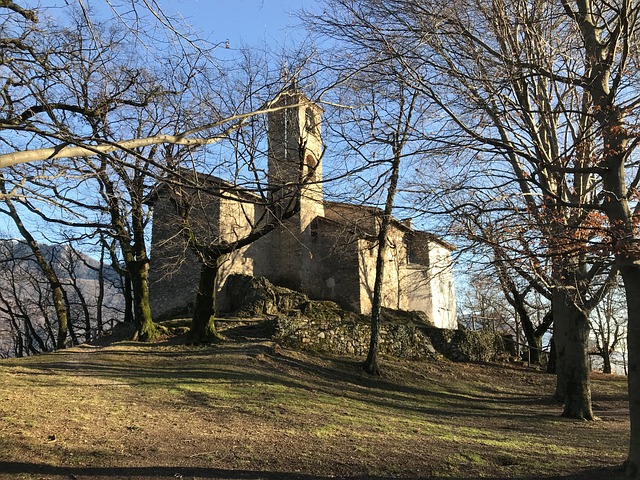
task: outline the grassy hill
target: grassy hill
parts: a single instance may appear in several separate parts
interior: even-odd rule
[[[234,339],[220,346],[188,347],[175,338],[151,345],[119,342],[104,346],[85,346],[33,358],[0,360],[0,478],[23,479],[292,479],[321,480],[338,477],[435,479],[454,478],[549,478],[612,479],[622,475],[615,467],[624,462],[628,430],[625,378],[594,375],[593,394],[598,422],[578,422],[560,418],[561,407],[550,400],[555,378],[520,366],[397,361],[384,359],[384,378],[373,379],[362,374],[356,360],[281,349],[267,340],[233,334]]]

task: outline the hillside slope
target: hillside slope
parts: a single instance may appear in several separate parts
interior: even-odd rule
[[[560,407],[549,399],[553,389],[553,376],[516,366],[384,360],[385,377],[376,380],[362,374],[356,360],[286,350],[249,334],[231,335],[234,339],[217,347],[186,347],[174,338],[152,346],[123,342],[103,347],[85,346],[32,358],[0,360],[0,478],[41,479],[294,479],[317,480],[339,477],[436,479],[451,478],[616,478],[625,456],[628,427],[624,378],[595,375],[593,391],[598,422],[578,422],[559,418]]]

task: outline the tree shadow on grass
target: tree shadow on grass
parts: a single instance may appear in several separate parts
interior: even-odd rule
[[[423,414],[451,416],[469,416],[483,418],[487,416],[487,404],[496,405],[496,391],[476,392],[472,395],[467,392],[458,391],[453,387],[446,391],[409,385],[383,378],[370,377],[364,373],[359,360],[350,358],[321,356],[309,351],[303,357],[292,351],[282,349],[269,342],[229,343],[223,346],[193,347],[185,346],[178,350],[160,351],[149,346],[126,342],[121,342],[118,349],[108,351],[105,357],[99,355],[100,349],[55,353],[55,361],[35,364],[40,375],[49,376],[54,380],[57,373],[63,372],[68,375],[91,377],[112,381],[114,385],[125,384],[151,384],[173,388],[178,384],[186,385],[200,383],[204,381],[277,384],[290,389],[311,391],[353,399],[392,409],[411,410]],[[127,357],[141,355],[156,360],[141,366]],[[543,397],[531,396],[529,400],[533,406],[541,401]],[[244,362],[251,362],[250,368],[242,368]],[[440,405],[437,409],[429,407],[434,402]],[[225,360],[225,356],[233,357],[231,361]],[[530,414],[523,410],[522,415]]]
[[[41,374],[37,387],[59,384],[58,375],[86,377],[81,385],[89,385],[94,377],[97,384],[156,386],[182,392],[182,396],[166,396],[157,401],[167,402],[173,409],[179,400],[205,408],[216,408],[216,398],[195,388],[204,382],[247,385],[252,388],[239,390],[251,403],[270,402],[255,386],[267,384],[293,390],[291,397],[298,395],[301,390],[346,398],[384,408],[399,415],[409,412],[430,416],[442,425],[466,426],[465,417],[471,418],[473,429],[506,425],[513,430],[515,420],[525,421],[533,433],[546,433],[545,420],[553,418],[545,396],[526,392],[509,394],[489,383],[476,382],[472,377],[464,386],[452,378],[450,384],[441,376],[439,386],[429,378],[429,368],[419,373],[421,377],[403,376],[415,366],[410,363],[394,363],[394,373],[388,377],[374,378],[364,374],[358,359],[299,352],[280,348],[271,342],[262,340],[238,343],[231,341],[222,346],[179,347],[120,342],[115,349],[85,348],[53,354],[44,361],[4,364],[10,369],[16,366],[16,373],[26,375]],[[137,479],[181,478],[226,479],[243,479],[324,480],[329,477],[291,472],[268,472],[249,470],[212,469],[200,467],[62,467],[36,463],[0,462],[0,478],[5,478],[4,474],[31,474],[46,478],[87,480],[120,478]],[[510,477],[519,480],[539,479],[576,480],[616,480],[623,477],[616,469],[600,469],[567,476],[546,476]],[[363,475],[346,477],[356,480],[388,478]],[[411,480],[438,480],[444,477],[414,476]],[[281,396],[273,403],[280,406]],[[146,361],[137,362],[143,355]],[[497,480],[505,477],[492,477]]]
[[[348,398],[381,407],[427,415],[456,418],[466,417],[484,419],[488,416],[543,420],[551,420],[560,415],[561,408],[552,400],[550,392],[531,393],[513,392],[507,394],[492,384],[477,384],[471,392],[457,389],[456,382],[437,388],[429,382],[414,385],[391,378],[374,378],[363,373],[360,359],[317,354],[313,352],[300,353],[280,348],[273,342],[259,337],[247,342],[240,327],[233,335],[245,339],[240,342],[232,340],[223,345],[209,346],[181,346],[175,349],[174,344],[146,344],[134,342],[117,342],[117,348],[106,350],[90,347],[58,352],[45,361],[34,364],[34,371],[54,379],[57,373],[63,372],[69,375],[93,377],[109,381],[114,385],[147,384],[175,389],[177,384],[187,387],[205,381],[274,384],[294,390],[303,390]],[[503,369],[508,376],[510,366],[491,365],[493,369]],[[134,360],[139,356],[145,356],[144,367]],[[255,332],[256,327],[251,325],[249,332]],[[252,363],[248,368],[244,368],[245,363]],[[196,403],[202,405],[202,397]]]
[[[155,344],[142,344],[134,342],[118,342],[118,348],[105,351],[100,348],[58,352],[48,361],[35,363],[34,370],[53,379],[60,372],[71,375],[97,378],[119,384],[151,384],[173,388],[177,384],[187,385],[205,381],[277,384],[284,387],[335,395],[394,409],[411,410],[417,413],[444,416],[485,418],[490,410],[494,414],[509,410],[510,417],[514,415],[513,404],[521,405],[517,416],[536,417],[549,416],[538,407],[548,407],[550,395],[516,394],[507,396],[491,386],[480,386],[472,392],[459,391],[453,386],[438,389],[428,385],[411,385],[386,378],[374,378],[365,374],[358,359],[320,355],[310,352],[301,355],[281,348],[265,340],[239,343],[231,341],[222,346],[209,346],[170,348],[164,349]],[[145,356],[145,366],[139,365],[134,359],[138,356]],[[244,362],[251,362],[250,368],[242,368]]]
[[[117,466],[97,467],[77,467],[57,466],[35,463],[13,462],[0,462],[0,475],[38,475],[42,478],[53,479],[57,478],[79,480],[124,479],[136,480],[169,479],[173,478],[182,479],[248,480],[333,480],[342,478],[352,480],[382,480],[390,478],[385,476],[359,475],[350,475],[345,477],[334,475],[326,476],[291,472],[246,470],[235,470],[214,468],[171,466],[121,467]],[[610,467],[608,468],[592,469],[568,476],[486,477],[482,477],[487,480],[621,480],[625,477],[620,467]],[[403,477],[406,480],[464,480],[461,477],[421,476]]]

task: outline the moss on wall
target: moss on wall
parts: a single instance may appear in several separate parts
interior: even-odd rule
[[[290,348],[314,350],[343,355],[362,356],[367,354],[370,336],[369,318],[347,310],[330,301],[315,301],[298,292],[271,284],[267,279],[235,274],[228,279],[234,314],[242,316],[274,315],[274,339],[281,344]],[[444,357],[454,361],[493,361],[505,356],[505,349],[502,337],[489,331],[450,330],[433,327],[422,312],[408,312],[384,309],[380,334],[380,353],[406,359],[430,358],[435,359]]]

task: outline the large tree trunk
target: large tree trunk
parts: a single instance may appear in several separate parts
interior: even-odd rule
[[[160,332],[152,320],[152,313],[150,304],[148,275],[149,271],[149,263],[144,232],[145,228],[143,204],[138,196],[138,191],[131,191],[131,198],[132,205],[131,210],[131,228],[133,235],[132,255],[135,260],[135,268],[132,273],[132,280],[134,303],[134,307],[136,322],[136,336],[138,340],[145,341],[154,341],[158,336]]]
[[[541,362],[542,340],[542,336],[535,336],[527,337],[528,349],[528,353],[529,363],[533,365],[539,365]]]
[[[625,177],[625,153],[628,139],[625,135],[626,131],[621,110],[615,110],[616,114],[600,121],[604,126],[605,143],[611,146],[611,151],[604,158],[607,168],[602,178],[604,190],[610,192],[606,197],[603,206],[611,225],[610,232],[614,251],[616,255],[616,264],[623,279],[627,306],[628,323],[627,328],[628,367],[628,383],[630,418],[630,440],[628,457],[626,463],[627,477],[636,479],[640,477],[640,294],[640,256],[639,245],[640,241],[637,237],[637,219],[630,207]]]
[[[201,267],[198,291],[196,297],[190,333],[190,341],[195,344],[217,342],[222,341],[223,337],[217,332],[214,319],[215,311],[216,278],[218,273],[217,260],[212,262],[203,262]]]
[[[149,295],[148,282],[148,262],[137,263],[133,268],[137,271],[131,273],[132,287],[132,294],[134,302],[134,316],[135,330],[133,339],[138,341],[149,342],[154,341],[157,337],[159,332],[152,319]]]
[[[133,335],[133,340],[150,342],[155,340],[159,334],[159,330],[153,322],[149,298],[148,278],[149,262],[147,255],[145,235],[145,219],[144,206],[141,192],[135,189],[131,190],[128,185],[131,203],[130,208],[131,222],[128,226],[124,211],[129,209],[122,206],[122,198],[111,179],[106,172],[109,160],[106,156],[102,156],[100,170],[96,173],[104,189],[104,197],[107,202],[111,220],[111,226],[115,232],[115,236],[122,252],[126,268],[130,277],[132,292],[135,331]]]
[[[640,293],[640,266],[627,266],[620,269],[623,280],[627,302],[628,321],[627,332],[628,356],[628,388],[630,419],[630,443],[626,470],[629,477],[638,478],[640,474]]]
[[[549,374],[557,374],[557,365],[556,358],[557,360],[555,341],[553,335],[550,340],[550,348],[546,371]]]
[[[601,25],[595,18],[597,9],[590,0],[584,3],[577,2],[576,11],[581,14],[573,16],[582,33],[585,51],[587,88],[592,97],[594,117],[600,127],[602,149],[601,170],[603,197],[602,208],[609,221],[609,232],[612,249],[616,256],[616,264],[623,278],[628,310],[628,360],[629,364],[628,381],[630,420],[631,425],[629,451],[627,463],[627,477],[640,478],[640,264],[640,253],[638,249],[637,222],[637,212],[631,211],[626,170],[628,160],[633,158],[628,148],[630,140],[636,137],[633,126],[630,132],[625,118],[629,111],[615,103],[623,100],[617,91],[610,88],[619,86],[618,82],[612,81],[612,71],[626,69],[628,65],[616,65],[612,61],[620,51],[624,51],[629,45],[633,48],[636,31],[628,32],[614,37],[615,33],[610,33],[612,41],[601,42]],[[638,14],[638,6],[625,3],[622,9],[614,9],[619,17],[611,19],[621,25],[630,25]],[[628,59],[625,54],[617,58]]]
[[[557,377],[556,399],[564,402],[564,417],[590,420],[594,419],[592,408],[589,375],[590,368],[588,354],[588,342],[590,327],[587,314],[583,309],[579,308],[566,292],[561,289],[555,289],[553,296],[554,338],[556,347]]]

